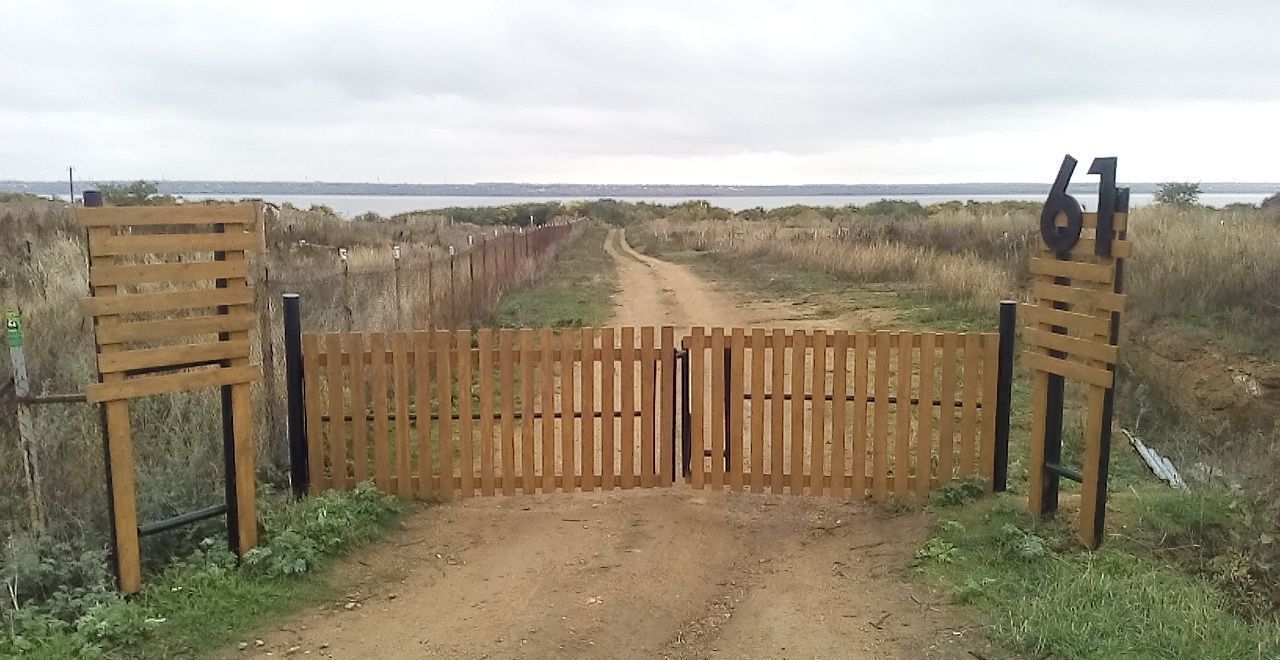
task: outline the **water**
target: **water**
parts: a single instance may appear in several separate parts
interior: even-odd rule
[[[520,203],[557,201],[561,202],[582,201],[596,198],[553,196],[417,196],[373,195],[261,195],[247,194],[193,194],[181,196],[188,200],[236,200],[247,197],[259,197],[275,204],[289,203],[303,210],[315,204],[328,206],[343,217],[350,218],[369,211],[385,216],[411,211],[436,209],[448,207],[486,207]],[[721,196],[699,197],[613,197],[619,201],[656,203],[671,205],[694,199],[706,199],[713,205],[736,211],[758,207],[770,209],[793,205],[825,206],[864,205],[885,199],[880,195],[831,195],[827,196]],[[1044,196],[916,194],[890,196],[891,199],[914,201],[924,205],[940,202],[973,200],[980,201],[1020,200],[1042,202]],[[1217,207],[1233,203],[1259,204],[1267,195],[1210,193],[1200,195],[1200,203]],[[1152,204],[1153,194],[1132,194],[1131,207]],[[1086,196],[1079,200],[1091,209],[1094,200]]]

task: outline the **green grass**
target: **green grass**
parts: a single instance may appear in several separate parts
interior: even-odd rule
[[[507,293],[498,303],[495,315],[496,325],[506,328],[519,328],[601,326],[612,317],[612,297],[617,287],[617,275],[611,259],[602,247],[608,232],[603,225],[593,224],[565,246],[543,276],[536,281]]]

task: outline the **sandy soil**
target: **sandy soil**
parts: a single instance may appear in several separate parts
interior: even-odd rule
[[[272,630],[221,653],[226,657],[439,658],[998,658],[966,619],[946,604],[946,598],[909,580],[914,551],[928,534],[929,520],[920,512],[894,514],[867,505],[824,498],[691,491],[678,485],[665,489],[471,499],[428,508],[409,517],[400,533],[346,561],[334,574],[346,597],[289,619]],[[730,325],[777,324],[795,313],[785,305],[740,302],[712,288],[686,268],[637,254],[614,234],[606,248],[617,261],[621,284],[614,324]]]

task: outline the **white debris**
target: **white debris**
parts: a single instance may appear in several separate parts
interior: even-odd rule
[[[1188,491],[1188,487],[1170,460],[1160,455],[1152,448],[1146,445],[1137,437],[1127,430],[1121,429],[1128,438],[1131,444],[1156,476],[1167,483],[1172,487]]]

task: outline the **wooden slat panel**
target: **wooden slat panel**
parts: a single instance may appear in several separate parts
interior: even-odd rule
[[[413,349],[407,361],[412,365],[413,384],[412,405],[416,418],[412,421],[397,419],[397,427],[402,423],[411,424],[413,435],[417,445],[416,470],[412,471],[419,476],[415,493],[417,497],[425,499],[434,496],[433,480],[451,483],[451,479],[440,478],[444,473],[438,472],[433,463],[436,445],[432,437],[432,414],[431,377],[432,363],[438,361],[438,354],[431,347],[433,337],[429,331],[415,331],[409,337],[408,348]],[[442,423],[444,417],[442,409],[439,418]]]
[[[259,365],[244,365],[239,367],[206,369],[165,375],[135,377],[124,381],[95,383],[89,385],[86,389],[86,402],[96,403],[191,390],[256,381],[261,378],[262,371]]]
[[[253,303],[253,290],[244,286],[235,286],[229,288],[217,289],[213,288],[170,292],[134,294],[90,298],[82,301],[83,308],[88,315],[95,316],[149,312],[173,311],[185,309],[210,308],[222,305],[245,305]]]
[[[750,491],[759,493],[765,489],[764,463],[764,416],[765,404],[761,397],[765,394],[765,372],[766,338],[765,331],[760,328],[754,328],[751,333],[749,344],[751,353],[750,368],[750,392],[754,398],[750,401],[749,429],[750,441]]]
[[[1042,353],[1027,351],[1022,353],[1022,361],[1024,365],[1030,368],[1064,376],[1070,379],[1106,388],[1111,387],[1113,380],[1113,374],[1107,370],[1070,361],[1051,357]]]
[[[875,400],[873,407],[874,420],[872,433],[873,497],[878,501],[886,500],[888,493],[887,483],[888,471],[888,413],[890,350],[890,332],[881,331],[876,333],[876,351],[874,363],[875,381],[873,393]]]
[[[524,328],[519,331],[521,397],[520,402],[521,425],[520,438],[521,474],[522,493],[531,494],[536,491],[537,481],[534,477],[536,473],[535,448],[536,444],[534,418],[535,401],[534,362],[532,356],[534,344],[532,329]]]
[[[583,414],[580,446],[581,464],[581,474],[584,478],[595,475],[596,438],[594,414],[596,409],[595,400],[595,390],[596,386],[595,371],[596,360],[584,360],[581,365],[581,410]],[[581,329],[582,348],[594,348],[595,340],[595,329],[589,327]],[[588,482],[583,488],[589,491],[594,489]]]
[[[453,394],[453,378],[450,359],[451,333],[442,330],[434,332],[434,343],[437,349],[433,360],[436,374],[436,396],[438,403],[438,448],[438,473],[441,481],[440,495],[447,500],[454,498],[454,433],[452,419],[454,413]],[[430,420],[419,419],[419,434],[430,438]],[[431,474],[428,470],[421,474]]]
[[[255,314],[240,308],[228,314],[150,321],[118,322],[108,325],[99,324],[96,334],[99,343],[104,344],[171,339],[199,335],[208,335],[224,332],[244,332],[252,328],[257,320]]]
[[[706,354],[705,350],[704,327],[692,327],[690,331],[689,351],[688,355],[690,372],[689,383],[690,433],[690,471],[691,487],[696,490],[703,490],[706,479],[704,474],[706,460],[705,456],[706,442],[705,432],[706,414],[705,410],[706,398]]]
[[[601,333],[601,345],[602,351],[601,368],[601,409],[606,415],[616,410],[616,390],[617,386],[615,365],[616,355],[616,337],[614,328],[604,328]],[[610,417],[603,417],[601,424],[601,482],[605,490],[612,490],[617,483],[617,466],[615,460],[615,454],[617,447],[614,420]],[[625,369],[631,365],[624,365]]]
[[[713,327],[710,331],[710,429],[710,444],[711,448],[709,486],[713,490],[721,490],[724,485],[725,472],[724,467],[725,445],[725,400],[728,384],[725,378],[725,347],[723,327]]]
[[[104,266],[90,269],[89,280],[91,285],[97,286],[108,285],[129,285],[145,283],[165,283],[211,281],[221,278],[243,278],[247,276],[246,261],[203,261],[168,263],[153,263]]]
[[[636,367],[635,354],[635,332],[633,327],[624,327],[621,332],[621,368],[620,391],[621,396],[620,441],[620,466],[621,488],[626,489],[632,488],[635,483],[635,467],[634,463],[635,445],[635,373]]]
[[[1065,352],[1075,356],[1112,364],[1117,361],[1117,347],[1101,341],[1091,341],[1054,333],[1032,327],[1023,330],[1023,340],[1031,347],[1037,347]]]
[[[555,419],[554,414],[556,410],[554,385],[555,345],[555,336],[549,328],[544,328],[540,331],[539,342],[540,349],[539,368],[541,384],[540,409],[542,413],[541,461],[542,477],[542,493],[551,493],[555,491]]]
[[[217,251],[253,251],[262,245],[262,238],[260,234],[236,231],[224,233],[150,234],[141,235],[122,234],[90,240],[90,250],[94,255],[138,255],[168,253],[210,252]]]
[[[1029,324],[1042,324],[1063,327],[1072,335],[1087,337],[1093,336],[1108,337],[1110,330],[1110,314],[1096,315],[1081,314],[1032,304],[1019,304],[1019,314]]]
[[[371,388],[371,407],[373,415],[372,428],[373,432],[372,439],[374,447],[375,485],[379,491],[390,494],[391,465],[390,452],[390,439],[387,415],[388,410],[386,364],[381,360],[374,360],[370,366]],[[381,333],[370,333],[369,338],[370,349],[375,354],[380,354],[385,348],[385,335]]]
[[[971,333],[965,333],[964,338],[963,390],[962,394],[960,463],[958,474],[961,478],[975,473],[977,446],[976,428],[977,424],[977,403],[980,387],[980,378],[978,373],[980,358],[979,338]]]
[[[854,497],[861,499],[867,497],[867,485],[865,481],[868,444],[867,438],[868,398],[868,383],[870,375],[869,362],[870,334],[859,331],[855,336],[854,387],[854,415],[851,464],[853,481],[852,490]]]
[[[910,473],[910,439],[912,408],[910,401],[912,397],[912,382],[914,366],[913,349],[904,342],[900,342],[897,349],[897,358],[896,381],[897,401],[895,408],[896,426],[894,436],[894,450],[893,473],[895,477],[894,496],[903,500],[909,495],[908,488],[909,482],[907,477]]]
[[[501,482],[503,495],[515,495],[516,460],[514,438],[514,330],[502,328],[499,332],[499,349],[500,395],[501,407],[500,432]]]
[[[403,500],[407,500],[413,497],[410,478],[412,473],[409,440],[410,435],[409,412],[410,384],[406,334],[402,332],[392,333],[392,342],[394,355],[393,372],[394,401],[396,418],[395,429],[395,458],[396,474],[399,480],[396,495]]]
[[[574,417],[576,397],[575,392],[575,370],[573,348],[576,342],[575,333],[569,329],[561,329],[562,352],[560,367],[560,377],[561,387],[560,404],[562,416],[561,423],[561,472],[564,479],[564,492],[572,492],[574,486],[569,481],[578,474],[576,467],[575,454],[577,443],[577,435],[576,431],[577,421]]]
[[[1034,280],[1030,288],[1031,294],[1034,298],[1044,301],[1055,301],[1077,306],[1092,310],[1099,310],[1123,312],[1125,308],[1126,298],[1124,294],[1117,294],[1113,292],[1060,285],[1045,281]]]
[[[232,341],[213,341],[195,344],[131,350],[98,354],[98,368],[100,373],[122,372],[131,370],[159,368],[216,360],[225,360],[250,357],[250,349],[248,340],[236,340]]]
[[[982,345],[982,364],[981,419],[979,449],[979,460],[980,470],[990,486],[994,473],[994,458],[996,415],[996,407],[998,372],[998,342],[984,338]]]
[[[804,397],[806,385],[805,374],[805,348],[809,343],[806,336],[802,335],[802,331],[796,331],[793,337],[805,337],[804,341],[794,343],[791,352],[791,383],[790,418],[791,424],[789,441],[790,445],[790,464],[789,468],[791,473],[790,495],[801,495],[803,491],[803,478],[805,474],[804,450],[805,444],[805,401]]]
[[[655,470],[655,446],[656,442],[655,413],[656,399],[655,376],[656,362],[654,328],[649,325],[641,328],[641,467],[641,478],[640,483],[642,487],[650,487],[654,486]]]
[[[661,418],[659,437],[659,486],[670,487],[674,481],[674,468],[675,450],[674,445],[675,383],[676,382],[674,328],[670,326],[663,326],[660,331],[660,366],[661,382],[659,395],[661,403],[660,414]],[[612,408],[603,408],[608,412]]]
[[[944,402],[940,409],[937,477],[940,481],[947,482],[953,478],[955,458],[954,435],[956,410],[954,405],[946,405],[946,402],[956,401],[956,368],[958,356],[957,349],[960,337],[955,333],[943,333],[942,340],[940,382],[941,388],[940,401]]]
[[[809,473],[814,480],[809,493],[818,496],[823,495],[822,477],[825,473],[826,415],[825,407],[826,383],[826,364],[827,336],[825,330],[814,330],[813,335],[813,348],[811,374],[811,388],[812,396],[809,442],[810,466]]]
[[[933,427],[934,407],[931,403],[935,396],[935,364],[937,335],[933,333],[922,333],[919,363],[920,367],[918,391],[918,397],[921,403],[917,410],[915,478],[916,494],[922,498],[928,495],[929,486],[933,478]],[[947,408],[945,401],[940,407]]]
[[[478,366],[480,422],[479,426],[480,476],[480,495],[491,496],[495,494],[494,473],[494,425],[493,421],[494,395],[493,391],[495,376],[493,365],[493,337],[491,329],[483,328],[477,332],[477,341],[479,349],[479,361]]]
[[[347,333],[344,337],[344,342],[353,360],[349,370],[351,400],[350,409],[353,418],[352,433],[352,459],[354,480],[359,484],[369,479],[369,457],[367,412],[368,408],[365,379],[366,375],[363,360],[363,335],[359,333]]]
[[[195,204],[145,207],[141,206],[75,208],[76,221],[85,228],[95,227],[221,224],[249,224],[255,222],[255,209],[252,203],[232,204]]]
[[[454,350],[453,357],[456,362],[459,421],[458,433],[459,455],[459,493],[462,498],[472,497],[475,493],[474,423],[472,419],[473,411],[473,361],[471,349],[471,333],[467,330],[459,330],[454,333]]]
[[[833,335],[832,409],[831,416],[831,459],[830,470],[832,478],[831,496],[844,499],[846,484],[846,451],[845,446],[847,434],[846,426],[847,396],[847,373],[849,337],[847,331],[837,330]]]
[[[771,385],[770,438],[770,470],[769,483],[774,494],[781,494],[788,483],[784,480],[785,466],[785,392],[786,382],[785,378],[786,360],[785,338],[783,329],[774,329],[770,337]]]
[[[1110,285],[1114,280],[1115,270],[1113,264],[1104,264],[1033,257],[1029,261],[1029,269],[1032,274],[1052,277],[1064,277],[1076,280],[1083,280]]]
[[[337,489],[346,489],[350,487],[347,477],[346,423],[344,419],[346,408],[344,399],[345,395],[344,376],[341,365],[336,361],[330,361],[327,371],[329,420],[327,425],[328,447],[328,460],[332,478],[332,486]],[[342,353],[341,337],[336,333],[330,333],[325,336],[325,352],[330,355],[338,355]]]
[[[302,338],[305,409],[309,439],[308,446],[308,456],[310,488],[312,493],[321,493],[328,489],[328,478],[323,468],[324,462],[323,445],[320,441],[323,426],[321,398],[321,371],[318,364],[319,338],[313,334],[304,334]]]
[[[744,455],[743,432],[743,409],[745,402],[743,381],[745,361],[745,336],[742,328],[733,328],[730,333],[726,367],[729,371],[728,392],[726,459],[726,478],[729,489],[735,491],[741,491],[743,487],[743,465]]]

